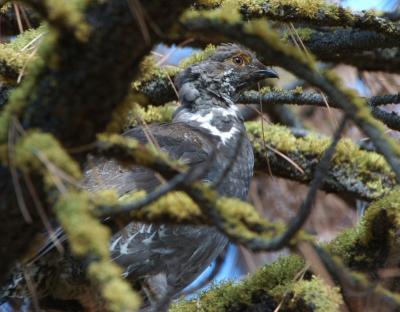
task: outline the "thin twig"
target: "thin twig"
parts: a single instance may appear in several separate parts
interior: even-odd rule
[[[8,136],[8,158],[11,175],[14,187],[15,193],[20,210],[24,219],[28,223],[32,223],[33,221],[25,202],[24,197],[18,175],[17,170],[14,164],[15,144],[16,134],[15,118],[12,118],[12,121],[10,125]]]

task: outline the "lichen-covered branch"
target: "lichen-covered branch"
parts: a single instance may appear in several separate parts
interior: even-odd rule
[[[362,70],[374,70],[392,72],[399,72],[400,68],[398,60],[398,41],[379,33],[368,31],[363,31],[351,28],[349,29],[338,29],[327,31],[319,31],[308,28],[299,28],[295,31],[307,49],[317,56],[319,60],[326,62],[348,64]]]
[[[256,169],[264,171],[270,167],[273,174],[279,176],[306,183],[311,181],[313,171],[323,152],[329,144],[329,138],[317,137],[311,134],[301,138],[297,138],[286,128],[278,126],[272,126],[264,125],[264,135],[262,134],[260,122],[250,122],[247,126],[256,156]],[[325,190],[349,195],[368,200],[372,200],[383,195],[395,185],[395,180],[392,172],[382,157],[376,153],[363,151],[348,139],[340,141],[332,162],[332,166],[322,187]],[[299,170],[294,164],[290,164],[291,160],[304,171]],[[287,156],[289,160],[279,155],[275,151]]]
[[[393,38],[399,38],[400,34],[400,27],[396,24],[387,19],[377,16],[373,11],[367,11],[360,13],[353,13],[351,10],[340,7],[335,4],[329,3],[323,0],[315,0],[306,2],[297,0],[267,0],[263,1],[255,0],[243,0],[241,3],[241,13],[248,19],[266,16],[271,19],[287,22],[299,22],[306,23],[317,26],[329,26],[350,27],[375,31],[384,34]]]
[[[270,265],[266,266],[258,271],[250,277],[238,283],[228,282],[213,286],[210,290],[204,292],[196,299],[179,302],[172,306],[170,312],[192,312],[200,310],[205,312],[242,311],[274,311],[281,303],[281,309],[285,310],[323,312],[333,312],[337,311],[342,302],[338,289],[329,287],[320,279],[315,277],[310,279],[305,279],[301,278],[301,272],[304,271],[304,263],[298,256],[290,256],[292,257],[282,258]]]
[[[331,55],[328,60],[327,56],[324,61],[328,61],[338,63],[346,63],[356,67],[362,70],[379,71],[385,71],[395,73],[400,73],[400,52],[399,48],[390,48],[382,49],[378,48],[371,51],[366,51],[358,53],[355,53],[349,57],[346,54],[342,55],[343,54]]]
[[[263,105],[286,104],[311,105],[315,106],[326,107],[327,105],[338,108],[336,104],[331,102],[329,98],[325,98],[321,93],[315,92],[303,92],[295,90],[287,90],[289,91],[284,91],[260,93],[255,91],[246,92],[240,99],[241,103],[253,104],[262,102]],[[376,107],[382,105],[400,102],[400,97],[398,93],[393,95],[378,96],[366,99],[367,102],[371,108],[372,115],[376,118],[380,120],[390,128],[399,131],[400,129],[400,116],[394,112],[390,113]]]
[[[320,59],[329,61],[334,54],[347,55],[348,59],[358,52],[369,50],[375,50],[377,47],[382,48],[391,48],[399,46],[398,41],[382,34],[371,31],[363,31],[352,28],[347,28],[329,29],[329,31],[319,31],[308,28],[297,28],[296,32],[307,48]]]

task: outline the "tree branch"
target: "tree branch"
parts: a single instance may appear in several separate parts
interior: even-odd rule
[[[317,26],[333,26],[358,28],[364,30],[371,30],[385,35],[394,39],[400,37],[400,26],[384,18],[376,16],[372,11],[367,11],[360,13],[355,13],[349,10],[336,5],[322,1],[316,1],[312,3],[306,3],[299,1],[273,0],[268,0],[262,1],[252,0],[242,4],[240,11],[246,19],[250,19],[264,16],[270,19],[287,22],[299,22]]]

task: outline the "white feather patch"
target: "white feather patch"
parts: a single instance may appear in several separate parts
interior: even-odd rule
[[[225,132],[220,130],[216,127],[211,124],[211,122],[214,116],[214,112],[210,112],[204,116],[193,114],[191,118],[190,119],[191,121],[195,121],[199,123],[199,127],[203,128],[208,130],[211,134],[220,138],[223,144],[224,144],[235,135],[235,133],[239,132],[239,129],[238,129],[234,126],[228,131]]]
[[[199,113],[192,113],[188,111],[182,111],[179,115],[175,117],[175,120],[186,121],[193,121],[199,123],[198,127],[208,130],[211,134],[220,138],[223,144],[226,144],[227,141],[233,137],[236,133],[240,131],[233,123],[231,130],[227,131],[221,131],[215,126],[211,124],[212,120],[218,115],[223,115],[221,116],[228,117],[237,118],[238,114],[238,108],[234,105],[227,108],[217,107],[210,110],[207,114],[203,116]]]

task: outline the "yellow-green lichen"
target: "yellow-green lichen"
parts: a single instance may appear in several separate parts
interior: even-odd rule
[[[113,116],[111,122],[108,124],[106,132],[120,133],[133,127],[144,124],[161,123],[171,121],[173,113],[177,107],[177,103],[174,102],[168,103],[162,106],[157,106],[149,105],[143,95],[134,93],[128,96],[113,112]]]
[[[12,8],[12,4],[10,0],[9,2],[7,2],[0,7],[0,13],[4,14],[5,13]]]
[[[87,23],[84,15],[84,11],[86,8],[92,1],[86,0],[75,0],[65,1],[61,3],[56,3],[51,0],[43,0],[43,5],[46,9],[47,14],[46,18],[54,27],[62,29],[67,28],[73,30],[75,35],[78,40],[84,41],[88,38],[90,30],[89,24]]]
[[[159,66],[161,65],[157,63],[157,59],[152,55],[148,55],[150,56],[145,57],[140,66],[140,79],[133,82],[132,86],[134,90],[138,90],[143,83],[152,79],[159,78],[173,77],[178,71],[179,73],[179,68],[175,66],[169,65]]]
[[[136,139],[122,136],[117,134],[98,134],[98,140],[101,144],[101,148],[115,154],[119,154],[119,160],[126,159],[129,163],[133,163],[139,165],[151,167],[157,161],[168,164],[170,166],[182,170],[187,168],[183,164],[177,161],[170,160],[167,154],[159,150],[155,145],[150,143],[145,145],[139,143]]]
[[[112,262],[110,258],[105,260],[92,262],[89,266],[88,271],[89,276],[99,289],[102,296],[106,302],[107,310],[111,311],[120,312],[136,311],[140,307],[141,299],[139,295],[133,292],[128,282],[121,278],[122,269]]]
[[[93,254],[101,258],[108,257],[109,255],[108,245],[111,234],[108,228],[102,225],[97,219],[92,216],[91,211],[93,207],[91,203],[89,194],[84,192],[74,192],[72,191],[61,195],[55,207],[56,214],[64,229],[68,234],[72,250],[75,255],[80,256],[89,254]]]
[[[235,237],[239,236],[243,239],[250,239],[255,237],[269,239],[285,228],[282,225],[277,223],[273,226],[265,219],[261,217],[254,208],[254,207],[249,204],[233,198],[219,197],[215,206],[225,221],[225,228],[227,233]],[[262,235],[259,233],[255,233],[251,230],[261,226],[265,228],[270,227],[271,231]]]
[[[306,18],[312,19],[317,18],[319,14],[323,14],[333,19],[339,19],[339,7],[336,5],[323,0],[239,0],[240,4],[245,7],[249,13],[254,13],[259,15],[265,12],[266,8],[267,8],[269,15],[280,16],[285,12],[282,8],[290,8],[295,11],[297,15],[302,16]],[[352,17],[349,12],[347,12],[348,18]],[[345,10],[341,10],[341,14],[345,14]]]
[[[301,138],[297,138],[292,134],[288,128],[277,125],[264,125],[264,136],[262,134],[262,128],[259,122],[246,122],[246,128],[248,133],[254,137],[253,141],[265,137],[266,143],[284,153],[293,152],[299,152],[306,155],[308,154],[322,156],[322,154],[330,144],[331,139],[314,134],[310,134]],[[378,171],[390,177],[393,177],[393,173],[384,158],[379,154],[362,150],[349,139],[341,139],[338,144],[332,161],[336,164],[345,164],[350,165],[358,172],[368,174],[368,171]],[[258,143],[257,145],[260,149],[262,144]]]
[[[201,211],[197,205],[184,193],[180,192],[170,192],[139,211],[132,211],[132,217],[133,215],[137,218],[145,220],[161,220],[164,218],[168,218],[177,222],[190,222],[199,223],[198,220],[203,219]],[[120,203],[125,203],[134,202],[145,197],[146,193],[143,191],[138,191],[140,192],[129,193],[122,196],[119,200]]]
[[[122,269],[112,262],[109,252],[109,243],[111,236],[111,232],[106,226],[102,225],[96,217],[92,215],[93,204],[90,200],[90,195],[85,192],[77,192],[71,191],[60,195],[55,207],[55,211],[59,220],[68,236],[72,252],[78,257],[89,256],[93,259],[88,268],[88,274],[90,279],[100,292],[106,303],[108,310],[117,312],[122,311],[129,311],[136,310],[140,305],[140,298],[121,277]]]
[[[242,19],[239,10],[239,5],[238,1],[234,0],[224,0],[219,7],[213,10],[197,10],[193,9],[191,10],[187,10],[183,15],[181,19],[184,22],[191,19],[199,17],[203,17],[212,19],[217,18],[221,21],[231,23],[238,22]]]
[[[304,91],[302,87],[300,86],[296,86],[295,90],[294,88],[293,91],[295,94],[299,94],[299,95],[303,93]]]
[[[61,146],[59,142],[49,133],[43,133],[33,130],[28,132],[19,139],[15,147],[15,152],[13,156],[13,163],[17,168],[26,172],[32,172],[41,173],[45,178],[47,186],[54,185],[54,172],[49,171],[48,167],[53,166],[74,178],[79,179],[81,176],[79,166],[68,154]]]
[[[138,125],[145,124],[159,123],[171,121],[173,113],[177,107],[177,103],[168,103],[159,107],[150,105],[143,107],[137,104],[134,105],[128,116],[128,127],[134,127]]]

